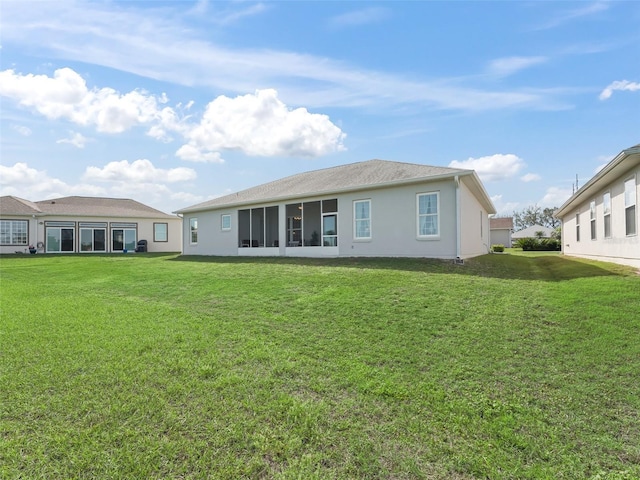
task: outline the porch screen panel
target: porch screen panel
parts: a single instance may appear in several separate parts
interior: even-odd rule
[[[271,247],[275,247],[279,246],[278,228],[279,222],[279,208],[275,206],[265,208],[265,234],[266,246]]]
[[[305,202],[303,205],[303,228],[304,246],[320,246],[321,224],[321,205],[320,201],[316,201],[312,202]]]

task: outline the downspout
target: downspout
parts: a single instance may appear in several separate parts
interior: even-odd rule
[[[456,259],[460,260],[461,256],[461,212],[460,195],[459,178],[457,174],[454,178],[456,192],[455,190],[456,206]]]

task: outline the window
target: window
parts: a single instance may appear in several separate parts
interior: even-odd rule
[[[136,237],[137,237],[135,228],[112,228],[112,251],[135,251],[136,245]]]
[[[439,195],[436,191],[435,193],[425,193],[417,195],[417,208],[418,220],[417,224],[418,230],[418,237],[435,237],[439,235],[439,215],[438,211]]]
[[[221,217],[221,228],[223,231],[227,231],[231,229],[231,215],[227,214],[223,214]]]
[[[606,192],[603,196],[603,210],[604,238],[611,238],[611,197],[610,192]]]
[[[80,252],[106,252],[106,231],[107,223],[79,223],[80,231]]]
[[[578,213],[576,215],[576,241],[579,242],[580,242],[580,217]]]
[[[197,244],[198,242],[198,219],[196,218],[190,218],[189,222],[190,226],[190,243],[193,244]]]
[[[372,237],[371,232],[371,200],[359,200],[354,202],[354,239],[369,239]]]
[[[596,203],[594,199],[590,203],[590,228],[591,240],[596,240]]]
[[[337,203],[337,199],[322,200],[322,220],[323,224],[322,228],[323,234],[322,241],[322,245],[326,247],[330,245],[334,247],[338,245],[337,227],[337,214],[338,208]]]
[[[168,223],[154,223],[154,242],[168,242]]]
[[[28,222],[25,220],[0,220],[0,244],[5,245],[27,245],[28,241]]]
[[[636,235],[637,231],[636,220],[636,192],[635,177],[625,181],[624,185],[625,187],[624,199],[625,203],[625,223],[626,235]]]
[[[66,228],[62,226],[46,226],[45,231],[46,244],[45,248],[47,253],[74,252],[74,227]]]

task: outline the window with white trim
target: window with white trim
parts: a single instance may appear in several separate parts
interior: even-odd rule
[[[28,241],[28,220],[0,220],[0,244],[5,245],[27,245]]]
[[[431,192],[429,193],[425,193],[417,194],[417,234],[419,238],[431,238],[439,236],[439,192]]]
[[[605,192],[603,196],[603,216],[604,234],[604,238],[611,238],[611,196],[610,192]]]
[[[225,214],[221,215],[221,228],[223,231],[227,231],[231,230],[231,215],[229,214]]]
[[[198,242],[198,219],[194,217],[189,219],[190,231],[190,243],[193,244],[197,244]]]
[[[359,200],[353,202],[354,208],[354,239],[359,240],[366,240],[371,239],[371,199]]]
[[[596,240],[596,203],[593,199],[590,203],[590,230],[591,240]]]
[[[580,217],[579,213],[576,213],[575,219],[576,225],[576,241],[579,242],[580,242]]]
[[[154,242],[168,242],[168,223],[154,223]]]
[[[624,197],[625,207],[625,228],[627,236],[635,235],[637,234],[636,213],[636,189],[635,176],[625,181],[624,185],[625,187]]]

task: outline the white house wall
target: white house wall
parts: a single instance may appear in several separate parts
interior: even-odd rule
[[[182,233],[182,222],[179,217],[164,219],[128,218],[116,217],[74,217],[58,215],[39,216],[29,224],[29,232],[30,244],[37,246],[39,242],[45,243],[45,234],[46,222],[75,222],[74,231],[74,253],[84,253],[79,251],[79,223],[107,223],[107,253],[111,252],[111,223],[136,223],[136,240],[147,240],[147,252],[180,252],[182,248],[181,237]],[[154,241],[154,223],[167,223],[167,241],[159,242]],[[44,253],[44,248],[37,252]],[[5,253],[4,246],[2,253]]]
[[[562,245],[563,253],[567,255],[589,258],[610,262],[624,264],[640,268],[640,212],[640,167],[636,167],[613,182],[600,189],[597,194],[586,200],[579,207],[563,216],[562,237]],[[626,236],[625,228],[624,181],[635,175],[636,189],[636,235]],[[611,199],[611,238],[604,238],[603,194],[610,191]],[[596,203],[596,240],[591,240],[590,217],[590,203],[593,199]],[[580,242],[576,237],[576,214],[580,215]]]
[[[488,213],[483,207],[467,186],[464,181],[460,181],[461,222],[461,245],[460,258],[467,258],[489,253],[490,248],[490,233]]]
[[[314,197],[282,201],[279,205],[279,245],[275,247],[241,248],[239,244],[238,227],[238,210],[275,206],[274,202],[183,214],[183,251],[185,255],[260,256],[381,256],[422,257],[452,259],[456,257],[456,202],[455,183],[451,178],[447,180]],[[286,204],[332,199],[338,200],[338,247],[289,247],[285,245],[286,231]],[[484,212],[483,238],[480,237],[480,215],[481,207],[465,186],[463,214],[475,223],[469,227],[465,244],[465,256],[471,256],[487,252],[486,244],[489,234],[488,216]],[[439,237],[431,239],[417,238],[417,193],[439,193]],[[371,200],[371,238],[366,240],[354,239],[354,204],[355,200]],[[196,244],[191,243],[189,228],[191,218],[196,218],[198,223],[198,240]],[[231,215],[231,229],[222,231],[222,215]]]

